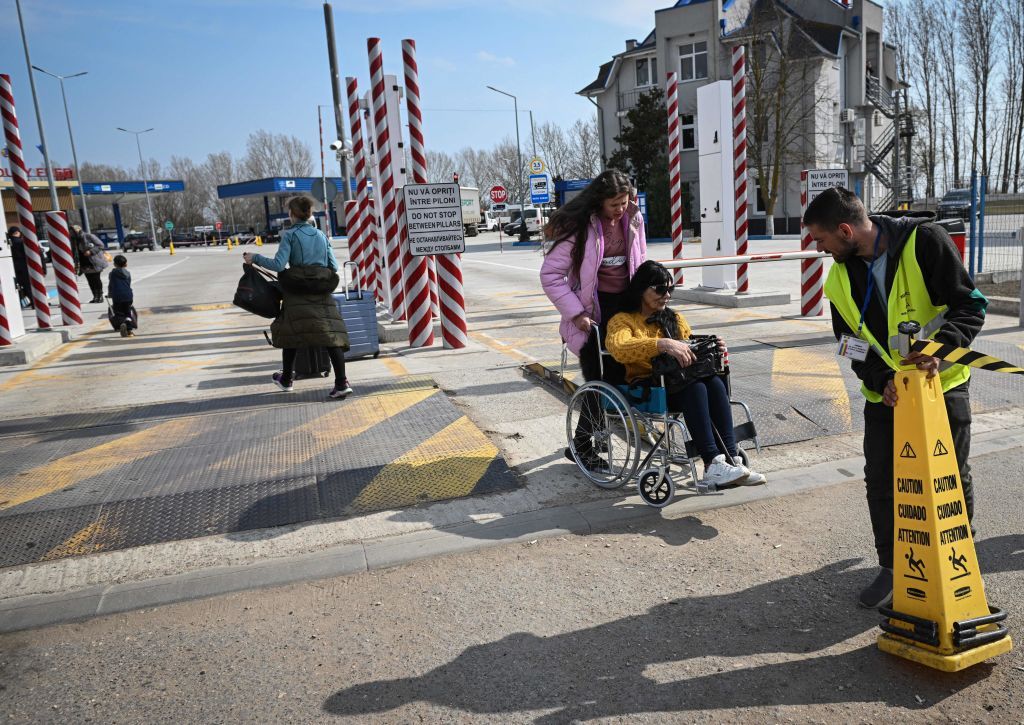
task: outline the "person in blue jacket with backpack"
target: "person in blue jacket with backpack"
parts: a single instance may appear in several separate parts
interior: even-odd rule
[[[347,330],[332,294],[339,285],[338,263],[327,237],[311,223],[313,199],[300,195],[289,200],[288,205],[292,226],[283,232],[276,255],[272,259],[261,255],[243,254],[244,262],[277,272],[282,295],[281,312],[271,325],[272,345],[282,349],[283,369],[272,376],[273,383],[283,392],[293,392],[295,359],[299,348],[325,348],[330,358],[336,381],[328,397],[332,399],[343,399],[353,392],[346,377],[344,354],[349,348]]]

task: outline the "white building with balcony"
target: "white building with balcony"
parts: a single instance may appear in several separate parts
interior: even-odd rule
[[[751,15],[771,4],[772,15],[785,22],[786,56],[805,62],[816,76],[816,111],[808,117],[796,155],[801,159],[783,171],[785,181],[775,207],[776,233],[799,231],[801,168],[846,168],[850,173],[850,185],[871,209],[891,208],[900,199],[894,183],[893,159],[901,139],[894,127],[894,97],[897,87],[894,47],[883,42],[883,7],[870,0],[680,0],[672,6],[654,12],[654,29],[641,41],[625,40],[625,49],[601,65],[596,79],[577,93],[592,100],[597,108],[602,156],[606,160],[619,148],[615,141],[640,95],[657,87],[664,91],[667,72],[678,72],[683,181],[690,184],[692,199],[699,199],[697,136],[697,89],[704,84],[731,78],[731,49],[735,43],[751,43]],[[764,207],[756,194],[750,203],[751,234],[764,232]],[[751,189],[757,187],[756,170],[752,170]]]

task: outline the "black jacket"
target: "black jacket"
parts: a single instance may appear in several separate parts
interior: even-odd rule
[[[930,222],[931,213],[919,216],[909,215],[898,218],[871,215],[870,219],[881,227],[883,236],[887,242],[886,297],[890,294],[901,255],[912,230],[917,228],[915,255],[932,303],[937,307],[948,306],[945,324],[931,337],[936,341],[961,347],[968,347],[980,331],[984,323],[987,300],[976,288],[962,262],[960,254],[949,235],[942,227]],[[864,361],[851,363],[854,372],[867,388],[880,394],[895,373],[872,348]],[[873,292],[873,299],[866,309],[865,325],[880,343],[888,342],[888,313]],[[868,265],[859,257],[846,263],[853,299],[859,310],[866,294]],[[832,325],[837,340],[843,334],[855,334],[832,305]]]
[[[115,267],[108,276],[108,292],[113,302],[125,302],[129,303],[133,302],[133,291],[131,285],[131,275],[127,268],[119,267]]]

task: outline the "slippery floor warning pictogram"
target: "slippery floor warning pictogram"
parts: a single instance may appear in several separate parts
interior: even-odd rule
[[[894,455],[895,496],[894,581],[892,609],[880,608],[884,618],[878,644],[883,651],[945,671],[957,671],[1011,650],[1012,641],[1003,623],[1006,614],[988,604],[977,560],[939,378],[928,379],[925,372],[914,370],[895,374],[899,399],[894,411],[894,429],[905,443]],[[914,449],[932,452],[924,457],[914,456]]]

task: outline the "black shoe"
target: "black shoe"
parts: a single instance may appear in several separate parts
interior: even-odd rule
[[[607,471],[608,467],[606,462],[592,450],[582,451],[578,450],[579,460],[579,464],[590,471]],[[564,451],[564,455],[569,461],[576,462],[571,449],[567,447]]]
[[[859,605],[865,608],[873,609],[884,606],[891,606],[893,591],[893,570],[888,568],[881,568],[873,582],[861,592],[859,599]]]

